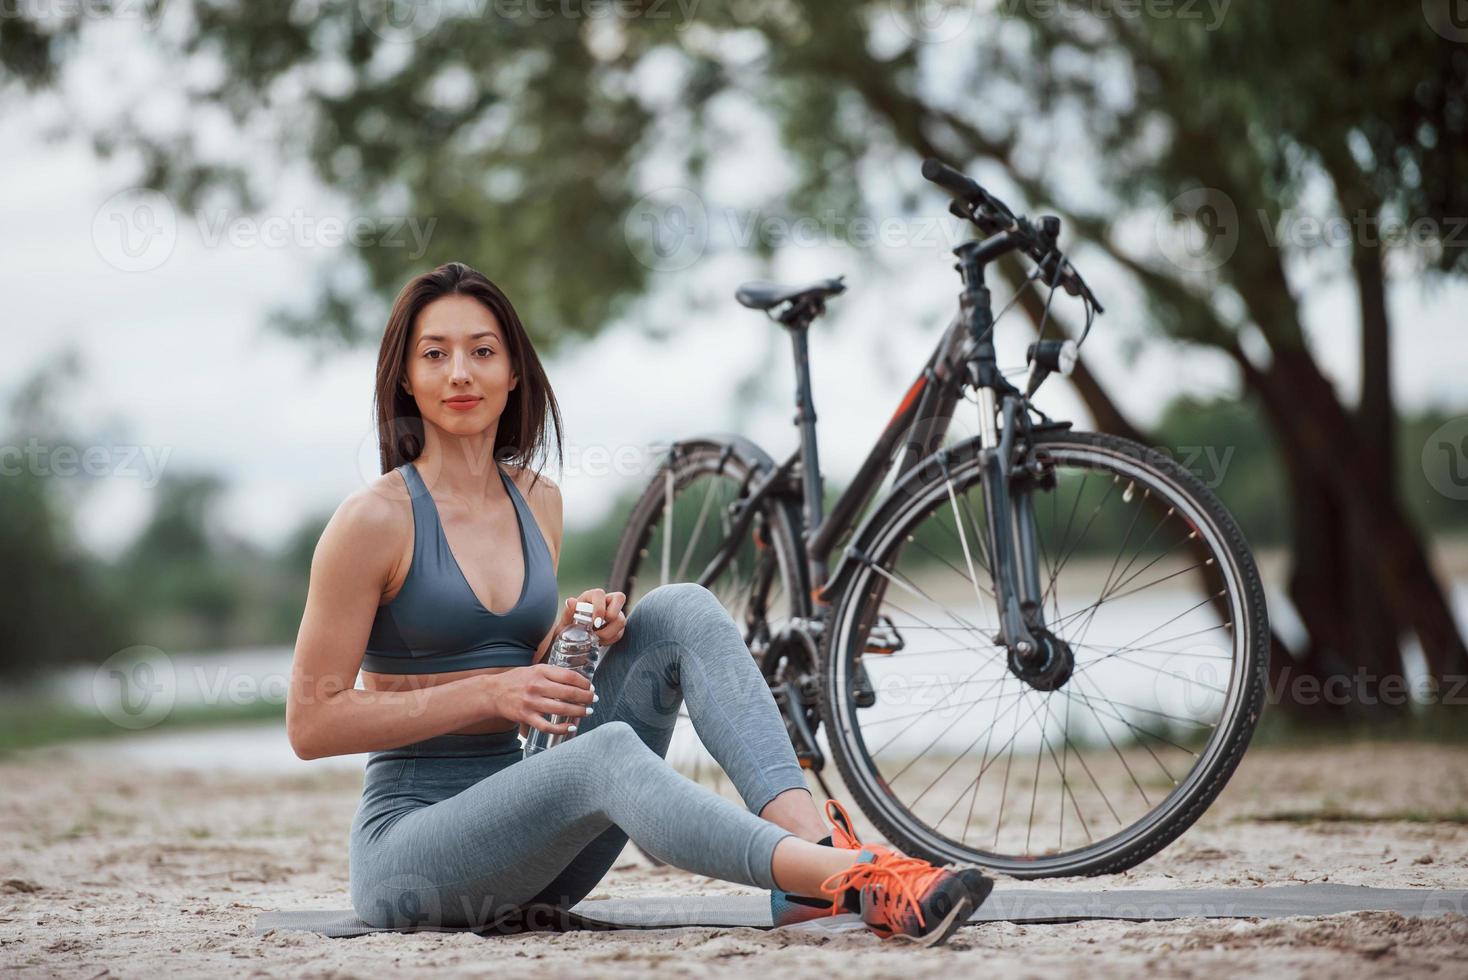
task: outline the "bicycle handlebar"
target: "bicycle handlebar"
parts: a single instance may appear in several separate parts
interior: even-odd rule
[[[968,176],[934,158],[926,158],[922,165],[922,176],[946,190],[954,200],[950,210],[956,215],[973,222],[986,237],[1007,231],[1020,241],[1022,250],[1039,266],[1042,281],[1051,286],[1060,285],[1069,295],[1083,297],[1100,313],[1103,309],[1075,269],[1058,249],[1059,218],[1043,215],[1037,226],[1025,218],[1016,216],[1005,204]]]
[[[954,197],[975,201],[988,197],[987,192],[974,180],[934,158],[926,158],[922,165],[922,174],[924,178],[944,188]]]

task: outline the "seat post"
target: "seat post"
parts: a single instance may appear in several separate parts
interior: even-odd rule
[[[817,417],[814,405],[810,377],[807,330],[810,319],[792,326],[790,330],[796,377],[796,411],[794,422],[798,429],[801,446],[801,464],[804,471],[804,515],[807,534],[820,526],[823,520],[823,487],[819,465],[816,426]]]

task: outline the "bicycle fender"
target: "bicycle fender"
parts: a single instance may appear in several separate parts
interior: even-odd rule
[[[721,432],[709,432],[673,441],[668,447],[667,453],[670,458],[678,452],[695,448],[710,448],[721,449],[737,457],[754,473],[762,474],[774,468],[775,462],[768,452],[747,437],[735,433]]]

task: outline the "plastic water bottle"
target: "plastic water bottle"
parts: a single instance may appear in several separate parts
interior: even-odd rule
[[[578,602],[572,623],[558,636],[546,661],[549,665],[574,670],[591,680],[602,652],[600,645],[592,629],[593,604],[586,602]],[[525,741],[523,757],[527,758],[559,743],[575,734],[551,733],[532,727]],[[560,725],[571,719],[564,715],[556,714],[549,717],[550,723]]]

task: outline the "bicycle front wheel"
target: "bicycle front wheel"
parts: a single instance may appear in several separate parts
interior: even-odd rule
[[[1171,459],[1121,438],[1091,433],[1038,433],[1028,450],[1054,478],[1012,480],[1015,499],[1027,498],[1034,517],[1045,623],[1056,654],[1043,670],[1023,663],[998,644],[998,611],[992,591],[992,549],[976,445],[959,446],[914,489],[885,507],[864,542],[866,561],[836,599],[828,639],[822,709],[833,754],[854,800],[895,846],[930,861],[972,861],[1017,877],[1099,874],[1128,869],[1160,850],[1192,824],[1221,790],[1245,750],[1263,704],[1269,632],[1262,584],[1242,533],[1211,490]],[[860,698],[852,675],[863,665],[877,698]]]

